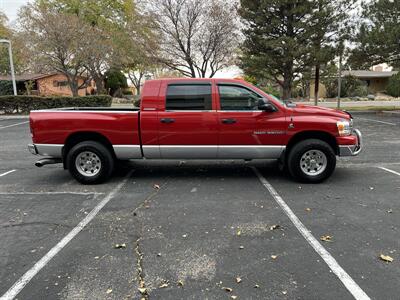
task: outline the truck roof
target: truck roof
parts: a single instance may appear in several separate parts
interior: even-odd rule
[[[212,81],[221,82],[246,82],[243,80],[239,79],[219,78],[162,78],[160,79],[156,79],[146,81],[148,82],[155,81],[159,81],[178,82],[208,82]]]

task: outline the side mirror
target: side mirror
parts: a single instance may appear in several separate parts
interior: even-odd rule
[[[277,111],[277,110],[270,102],[263,100],[259,100],[258,107],[258,109],[266,112],[273,112]]]

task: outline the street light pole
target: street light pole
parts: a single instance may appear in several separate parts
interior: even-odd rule
[[[11,74],[13,87],[13,91],[15,96],[17,96],[17,90],[15,76],[14,64],[13,59],[12,50],[11,41],[3,39],[0,39],[0,43],[4,43],[8,44],[8,48],[10,65]]]

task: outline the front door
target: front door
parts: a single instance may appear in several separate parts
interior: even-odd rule
[[[284,148],[283,141],[286,130],[286,124],[285,113],[281,111],[271,112],[260,111],[258,108],[259,101],[264,98],[249,88],[245,86],[234,84],[218,84],[219,105],[218,116],[219,124],[220,128],[219,133],[219,144],[218,157],[222,159],[272,159],[279,158]]]
[[[161,158],[168,159],[190,159],[217,158],[218,142],[218,118],[215,106],[213,109],[213,100],[212,85],[211,81],[200,81],[197,83],[171,83],[165,82],[162,88],[161,94],[166,95],[165,102],[165,108],[158,113],[159,125],[159,139]]]

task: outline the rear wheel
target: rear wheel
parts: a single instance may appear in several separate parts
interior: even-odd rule
[[[77,181],[83,184],[97,184],[106,181],[112,174],[114,167],[114,160],[112,155],[106,147],[100,143],[92,141],[85,141],[74,146],[68,153],[66,159],[67,166],[70,173]]]
[[[336,166],[336,156],[331,146],[327,143],[321,140],[313,139],[309,139],[300,142],[292,148],[288,156],[288,168],[291,175],[295,178],[301,181],[315,183],[321,182],[331,176]]]

